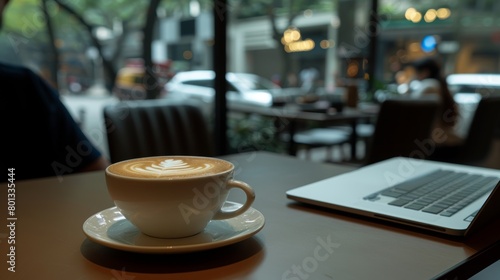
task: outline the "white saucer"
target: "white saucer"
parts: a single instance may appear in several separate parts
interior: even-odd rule
[[[97,213],[87,219],[83,225],[83,231],[90,240],[105,246],[121,250],[144,253],[177,253],[192,252],[211,249],[235,243],[246,239],[252,236],[258,232],[263,228],[265,221],[264,217],[260,212],[253,208],[251,208],[241,215],[227,220],[214,220],[209,223],[203,232],[190,237],[174,239],[168,239],[154,238],[143,234],[124,217],[115,206]],[[241,204],[233,202],[226,202],[224,208],[240,207]]]

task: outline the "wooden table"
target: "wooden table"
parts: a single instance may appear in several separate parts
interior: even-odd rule
[[[486,266],[499,256],[500,223],[493,223],[483,231],[466,239],[451,239],[429,233],[377,222],[367,219],[299,204],[286,198],[285,191],[317,180],[352,170],[352,167],[303,161],[294,157],[262,152],[224,156],[236,165],[236,178],[247,182],[254,187],[257,197],[253,207],[265,215],[266,223],[263,229],[254,236],[236,244],[201,252],[170,255],[152,255],[120,251],[97,244],[87,239],[82,230],[83,223],[88,217],[114,205],[106,192],[103,172],[94,172],[57,178],[15,181],[15,229],[8,229],[6,183],[2,183],[1,210],[0,250],[2,257],[0,279],[107,279],[347,279],[463,279]],[[10,246],[15,246],[15,272],[8,271],[7,255],[11,252]],[[237,202],[242,194],[234,192],[229,199]],[[15,240],[15,245],[8,244],[9,240]]]
[[[321,126],[340,125],[350,125],[352,133],[350,135],[351,158],[355,159],[357,153],[356,149],[358,137],[356,130],[356,125],[362,121],[369,121],[378,114],[377,106],[365,106],[357,108],[346,108],[340,112],[333,112],[325,109],[314,111],[309,108],[309,111],[302,110],[300,106],[265,107],[241,105],[232,105],[228,107],[229,112],[234,112],[248,114],[255,114],[274,119],[274,122],[278,132],[286,131],[288,135],[287,151],[289,155],[296,155],[297,149],[294,137],[297,127],[301,123],[314,122]]]

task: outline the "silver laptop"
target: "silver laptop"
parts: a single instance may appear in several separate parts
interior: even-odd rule
[[[401,157],[397,157],[363,167],[350,172],[293,189],[286,192],[288,198],[305,203],[375,218],[456,236],[465,236],[500,214],[497,210],[500,205],[500,170],[445,163]]]

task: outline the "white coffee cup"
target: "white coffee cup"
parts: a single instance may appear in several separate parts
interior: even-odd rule
[[[229,219],[242,214],[249,209],[255,198],[254,190],[247,184],[233,179],[234,165],[228,161],[211,157],[181,156],[158,156],[132,159],[111,164],[106,170],[106,182],[108,191],[116,206],[126,218],[142,232],[147,235],[160,238],[180,238],[194,235],[201,232],[211,220]],[[222,208],[231,188],[240,188],[246,195],[246,200],[240,208],[226,211]]]

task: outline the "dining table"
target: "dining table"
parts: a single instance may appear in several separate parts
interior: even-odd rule
[[[356,159],[357,153],[357,146],[358,136],[356,127],[360,123],[373,123],[378,113],[379,108],[379,104],[371,102],[360,103],[353,107],[345,106],[338,108],[333,107],[327,103],[320,101],[319,102],[304,104],[289,103],[281,106],[273,106],[269,107],[245,105],[239,104],[231,104],[227,107],[229,112],[250,115],[257,115],[273,119],[277,134],[285,133],[288,135],[287,140],[287,154],[295,156],[297,152],[297,145],[294,140],[294,136],[301,126],[313,125],[321,127],[346,125],[350,127],[349,143],[350,145],[350,155],[352,159]]]
[[[235,164],[234,178],[249,184],[255,191],[256,199],[252,205],[252,213],[238,223],[211,233],[200,233],[205,239],[156,239],[113,226],[122,222],[107,191],[104,171],[98,171],[26,180],[15,180],[15,172],[24,172],[12,166],[7,170],[10,181],[2,183],[1,208],[0,252],[2,256],[0,279],[107,279],[126,280],[141,279],[385,279],[466,279],[500,258],[500,223],[496,220],[469,237],[451,237],[367,218],[292,201],[285,196],[287,190],[354,170],[354,166],[307,161],[289,155],[262,151],[252,151],[219,156]],[[234,203],[241,202],[245,195],[236,190],[229,193],[228,201]],[[99,236],[94,236],[92,231],[108,226]],[[221,234],[240,230],[236,236]],[[114,218],[104,219],[111,211]],[[152,243],[139,243],[145,240]]]

